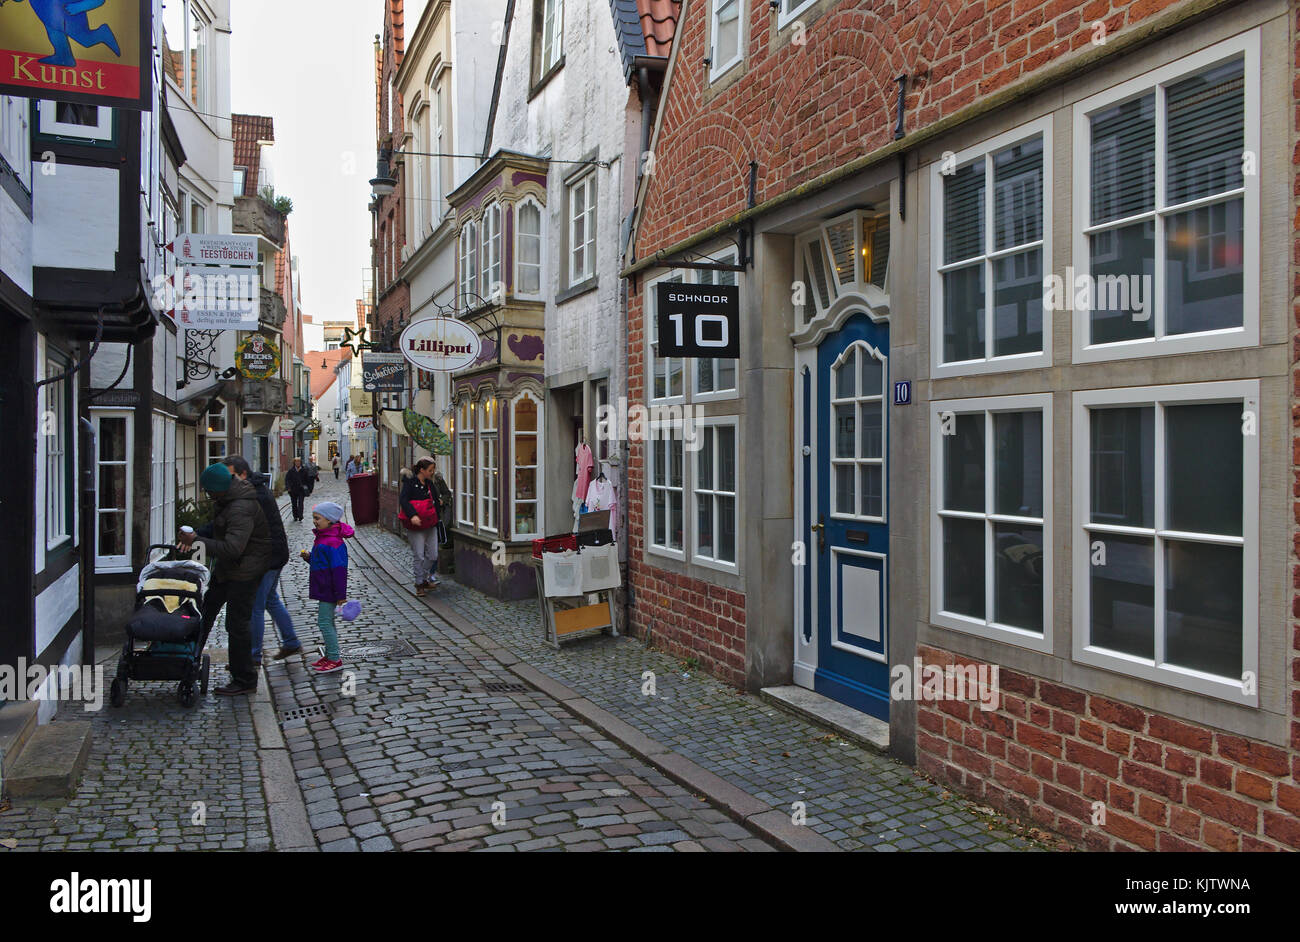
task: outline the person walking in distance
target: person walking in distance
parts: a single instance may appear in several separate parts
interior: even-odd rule
[[[313,493],[315,486],[319,478],[319,467],[309,455],[304,468],[306,475],[306,495],[309,496]]]
[[[303,467],[301,458],[295,457],[291,468],[286,472],[284,481],[285,487],[290,496],[292,515],[295,521],[303,521],[305,495],[307,491],[307,470]]]
[[[413,556],[413,574],[416,596],[424,596],[429,588],[438,584],[436,577],[432,576],[438,557],[438,542],[436,526],[439,518],[433,482],[434,462],[431,457],[422,457],[415,462],[411,470],[402,469],[403,482],[398,501],[399,517],[406,529]]]
[[[250,621],[255,597],[262,578],[272,564],[272,545],[269,527],[252,484],[233,476],[225,464],[217,463],[205,468],[200,477],[200,486],[216,500],[217,511],[213,521],[211,538],[182,533],[178,545],[186,551],[196,539],[202,543],[210,560],[214,560],[212,577],[203,601],[204,628],[210,629],[223,607],[227,610],[225,624],[228,637],[230,682],[214,691],[217,695],[232,696],[256,691],[258,675],[251,653]]]
[[[336,607],[347,600],[348,551],[344,539],[354,536],[354,531],[348,524],[340,522],[344,509],[337,503],[326,501],[315,506],[312,513],[315,538],[311,551],[301,551],[301,557],[310,564],[309,597],[318,602],[318,622],[325,648],[324,656],[312,665],[313,672],[323,674],[340,670],[342,665],[335,621]]]
[[[254,598],[250,621],[251,643],[251,656],[255,664],[260,663],[267,616],[269,612],[281,639],[279,651],[273,656],[276,661],[302,651],[302,645],[296,634],[291,616],[279,595],[278,588],[282,571],[289,558],[288,544],[278,505],[267,484],[266,477],[252,470],[243,456],[234,455],[221,459],[235,477],[253,486],[260,506],[269,526],[272,548],[270,567],[261,579]]]
[[[335,478],[338,480],[340,476],[340,464],[338,455],[337,454],[332,457],[332,467]]]

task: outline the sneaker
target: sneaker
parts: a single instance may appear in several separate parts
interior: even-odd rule
[[[294,647],[286,647],[282,646],[277,653],[273,656],[273,660],[282,660],[295,654],[301,653],[303,649],[301,645]]]
[[[326,658],[323,658],[313,666],[313,672],[321,674],[335,672],[343,668],[343,662],[340,660],[332,661]]]

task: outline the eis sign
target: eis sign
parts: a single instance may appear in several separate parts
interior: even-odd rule
[[[739,286],[711,286],[661,282],[657,286],[657,322],[658,356],[685,358],[722,358],[735,359],[739,357]]]
[[[152,74],[150,59],[152,39],[150,0],[0,0],[0,94],[146,111],[151,110]]]

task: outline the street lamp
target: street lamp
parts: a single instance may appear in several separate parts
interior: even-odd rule
[[[387,147],[380,150],[377,165],[377,176],[369,181],[374,197],[378,199],[391,195],[396,188],[397,180],[392,176],[389,161],[391,152]]]

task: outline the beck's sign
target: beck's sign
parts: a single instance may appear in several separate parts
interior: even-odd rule
[[[0,0],[0,94],[59,102],[89,104],[143,111],[152,110],[152,0]]]
[[[363,389],[368,392],[386,392],[401,391],[406,388],[407,368],[403,355],[398,353],[365,352],[362,357],[362,367]]]
[[[739,290],[737,286],[712,286],[661,282],[657,287],[657,324],[658,356],[685,358],[724,358],[735,359],[739,357]]]
[[[473,327],[457,319],[435,317],[422,319],[411,322],[400,335],[399,345],[401,352],[408,362],[420,369],[432,372],[451,372],[471,366],[478,359],[481,349],[481,341]]]

